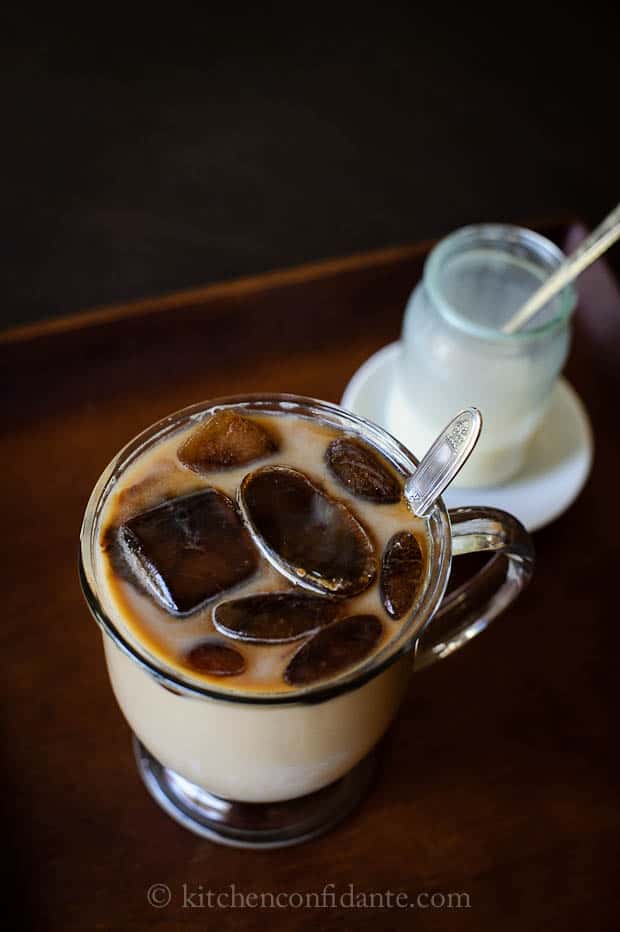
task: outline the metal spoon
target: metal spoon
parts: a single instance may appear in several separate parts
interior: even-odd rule
[[[458,474],[470,456],[478,440],[482,426],[482,417],[480,411],[474,407],[463,409],[438,436],[419,464],[412,476],[405,482],[404,493],[415,515],[422,517],[429,513],[437,500]]]
[[[431,511],[437,499],[452,481],[468,459],[478,439],[482,424],[482,418],[478,409],[472,407],[462,410],[439,435],[419,464],[415,471],[405,482],[404,495],[414,513],[421,518]],[[279,573],[301,588],[319,595],[339,594],[339,587],[322,578],[320,574],[310,572],[291,562],[269,544],[257,529],[246,499],[247,484],[252,481],[253,473],[249,473],[242,482],[238,491],[238,502],[243,521],[254,543],[265,558]],[[276,466],[267,468],[286,471],[288,467]]]
[[[542,309],[549,300],[606,251],[620,236],[620,203],[602,222],[558,267],[501,329],[504,333],[511,334],[524,328]]]

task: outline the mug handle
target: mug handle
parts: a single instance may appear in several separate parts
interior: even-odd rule
[[[483,507],[463,507],[449,510],[452,532],[452,556],[476,552],[491,551],[495,554],[482,569],[464,584],[444,598],[438,610],[420,637],[416,646],[414,668],[416,672],[453,653],[486,628],[489,623],[515,600],[531,579],[534,565],[534,550],[532,538],[516,518],[501,510]]]

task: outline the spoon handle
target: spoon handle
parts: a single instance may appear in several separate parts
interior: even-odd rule
[[[404,493],[415,515],[422,517],[429,513],[435,502],[456,476],[469,457],[477,442],[482,426],[482,417],[478,408],[473,407],[462,410],[439,435],[421,461],[413,474],[406,482]]]
[[[534,293],[508,322],[501,328],[504,333],[511,334],[523,328],[553,296],[575,278],[589,265],[602,255],[620,236],[620,203],[585,240],[562,262],[551,276]]]

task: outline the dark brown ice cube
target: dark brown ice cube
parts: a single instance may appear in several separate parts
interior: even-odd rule
[[[375,615],[354,615],[339,620],[320,630],[295,653],[284,673],[284,679],[290,686],[305,686],[337,675],[354,666],[371,654],[382,634],[382,624]]]
[[[258,564],[258,555],[231,499],[217,490],[211,488],[168,501],[133,517],[113,533],[111,558],[116,569],[129,571],[129,577],[149,591],[167,611],[180,614],[191,612],[216,595],[238,584],[255,572]]]
[[[245,668],[245,660],[242,654],[237,650],[214,640],[210,639],[199,643],[190,650],[185,657],[186,664],[198,672],[219,676],[226,676],[237,675],[243,672]]]
[[[295,582],[318,593],[350,596],[362,592],[374,581],[377,572],[374,549],[364,529],[347,507],[326,495],[301,472],[286,466],[266,466],[246,476],[241,484],[239,496],[244,517],[254,532],[265,555],[274,566]]]
[[[235,467],[251,462],[275,452],[278,447],[276,440],[263,426],[248,418],[231,411],[224,410],[216,413],[196,427],[176,452],[180,462],[189,469],[201,474],[222,469]]]
[[[397,477],[375,451],[357,439],[349,438],[338,438],[330,443],[325,454],[325,458],[330,471],[349,492],[363,499],[378,503],[397,503],[401,497],[401,485]]]
[[[396,533],[389,541],[383,556],[380,583],[382,600],[386,610],[392,618],[399,619],[410,609],[413,604],[423,577],[424,560],[420,544],[413,533],[406,531]]]
[[[276,643],[292,641],[311,633],[335,619],[339,606],[332,600],[303,593],[291,592],[282,592],[250,596],[220,603],[213,612],[213,620],[217,629],[229,636],[249,641]]]

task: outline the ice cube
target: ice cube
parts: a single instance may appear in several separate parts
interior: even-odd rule
[[[208,639],[197,644],[185,655],[185,663],[198,672],[219,676],[226,676],[237,675],[243,672],[245,668],[245,661],[243,655],[237,650],[213,639]]]
[[[193,611],[214,596],[236,585],[254,573],[258,565],[258,555],[231,499],[217,490],[210,488],[168,501],[133,517],[111,534],[111,557],[117,569],[127,568],[132,579],[142,585],[170,612],[179,614]]]
[[[176,452],[182,465],[200,474],[241,465],[251,462],[275,452],[278,447],[276,440],[263,426],[251,419],[229,410],[219,411],[198,425]]]
[[[377,572],[374,549],[364,529],[346,506],[330,498],[299,471],[285,466],[266,466],[245,477],[238,493],[243,514],[266,558],[285,576],[303,587],[319,593],[349,596],[362,592],[374,581]]]
[[[381,637],[382,625],[375,615],[355,615],[343,618],[321,629],[306,642],[295,654],[284,672],[284,680],[291,686],[305,686],[324,679],[333,677],[352,667],[368,656],[373,650]]]
[[[377,503],[397,503],[401,497],[401,484],[386,462],[381,459],[372,449],[357,439],[349,438],[340,438],[335,440],[328,446],[325,457],[329,469],[347,490],[358,497]]]
[[[392,618],[400,619],[412,606],[422,580],[424,568],[424,559],[420,545],[414,534],[408,531],[401,531],[392,536],[387,545],[383,557],[380,581],[381,595],[385,609]]]
[[[332,600],[317,596],[292,591],[255,595],[220,603],[213,612],[213,620],[216,628],[226,635],[248,641],[278,643],[292,641],[311,633],[335,619],[339,606]]]

